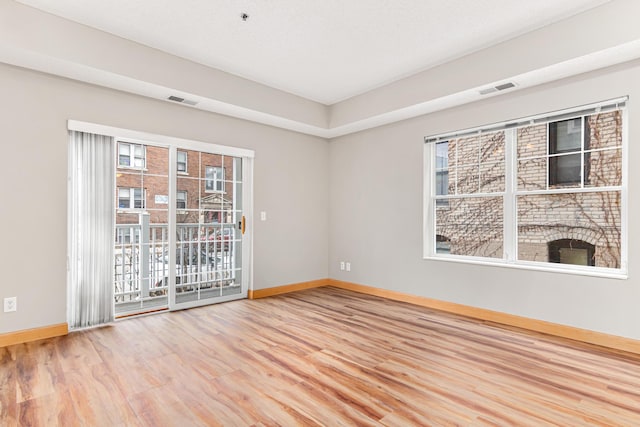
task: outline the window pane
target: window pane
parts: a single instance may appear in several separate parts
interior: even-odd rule
[[[141,209],[139,208],[144,208],[143,190],[139,188],[135,188],[133,191],[134,199],[134,208]]]
[[[476,164],[479,162],[480,144],[481,136],[474,136],[472,137],[467,137],[458,139],[456,144],[457,148],[457,165],[470,164]]]
[[[480,155],[480,163],[497,162],[504,162],[505,158],[505,131],[499,131],[501,132],[485,133],[481,134]]]
[[[589,265],[589,258],[587,249],[565,248],[560,248],[559,253],[560,263],[568,264],[581,265],[585,266]]]
[[[130,190],[125,188],[119,188],[118,191],[118,208],[123,209],[131,208],[130,207]]]
[[[620,230],[621,196],[619,190],[609,192],[536,195],[519,196],[517,200],[518,232],[518,260],[549,262],[548,243],[565,238],[583,241],[595,246],[595,266],[599,267],[620,268],[621,228]]]
[[[216,191],[220,191],[223,192],[225,187],[225,183],[224,168],[216,168],[217,170],[216,179],[217,177],[216,187]]]
[[[580,118],[550,123],[549,124],[549,154],[553,154],[564,153],[579,150],[581,149],[582,127],[582,119]]]
[[[477,198],[458,198],[449,200],[449,206],[436,206],[436,235],[445,236],[448,240],[450,253],[458,255],[497,258],[503,258],[503,197],[479,197]]]
[[[448,141],[443,142],[436,144],[436,169],[447,169],[449,162],[449,153],[448,149],[449,145]]]
[[[479,167],[476,163],[475,165],[468,165],[457,168],[456,180],[457,188],[457,194],[468,194],[477,193],[479,189]]]
[[[547,124],[539,124],[541,125],[528,126],[517,129],[517,155],[519,159],[532,157],[545,156],[547,155]]]
[[[504,192],[505,188],[505,166],[503,162],[498,163],[480,164],[480,193]]]
[[[592,115],[587,118],[589,132],[588,145],[584,149],[595,149],[611,147],[620,147],[622,144],[622,114],[620,110],[600,114]]]
[[[180,172],[186,172],[187,170],[187,153],[183,151],[177,151],[177,171]]]
[[[449,173],[446,169],[442,171],[436,171],[436,195],[448,195],[449,178],[448,177]]]
[[[518,161],[518,167],[517,174],[518,190],[541,190],[546,189],[547,178],[547,174],[546,170],[547,166],[547,159],[546,158],[537,158]]]
[[[449,254],[450,252],[450,241],[446,236],[436,235],[436,242],[435,246],[436,250],[436,253],[444,253]]]
[[[574,187],[579,185],[581,181],[581,154],[570,154],[572,155],[555,156],[549,158],[549,186],[569,186]]]
[[[622,182],[622,149],[615,149],[613,150],[607,150],[585,153],[585,181],[585,185],[591,187],[614,186],[620,186]]]

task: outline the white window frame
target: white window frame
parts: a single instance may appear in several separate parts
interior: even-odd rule
[[[423,241],[423,259],[544,271],[621,279],[628,279],[628,229],[627,225],[628,175],[628,115],[625,103],[629,97],[625,97],[565,110],[547,113],[512,121],[463,130],[457,132],[425,137],[424,154]],[[504,209],[503,258],[490,258],[436,253],[436,220],[435,216],[436,192],[436,157],[435,150],[436,142],[442,142],[466,135],[494,132],[500,130],[505,131],[505,192],[476,193],[462,197],[504,197]],[[524,195],[604,192],[607,191],[621,191],[621,234],[620,269],[611,268],[518,260],[517,211],[516,201],[518,196]],[[584,187],[583,166],[581,161],[581,187],[549,188],[547,167],[547,189],[538,191],[526,190],[517,190],[517,157],[516,136],[517,128],[530,125],[564,120],[570,117],[582,117],[600,112],[603,108],[622,111],[622,181],[620,186],[600,187]],[[584,130],[580,155],[584,157]],[[461,197],[455,194],[444,198],[447,199]],[[549,155],[549,142],[547,134],[547,159]]]
[[[118,168],[129,169],[142,170],[146,169],[146,146],[142,144],[138,144],[124,141],[118,141]],[[121,156],[125,156],[129,158],[129,165],[121,165],[120,160]],[[135,148],[138,147],[142,149],[142,157],[135,155]],[[121,151],[124,146],[128,146],[129,154],[122,154]],[[136,159],[142,159],[142,166],[136,166]]]
[[[188,152],[183,150],[177,150],[177,162],[176,160],[177,166],[177,173],[183,175],[188,175]],[[180,162],[180,158],[181,154],[184,154],[184,162]],[[182,163],[184,163],[184,170],[180,170],[179,165]]]
[[[205,192],[210,193],[225,193],[225,168],[222,166],[205,166]],[[213,178],[209,178],[209,170],[212,170],[213,174]],[[220,172],[221,177],[217,176]],[[210,187],[210,182],[212,188],[208,188]]]
[[[128,211],[132,210],[134,211],[138,211],[146,209],[146,189],[142,189],[139,187],[117,187],[117,199],[118,203],[117,210],[120,211]],[[128,196],[129,203],[129,207],[124,208],[120,208],[121,192],[125,190],[129,192],[129,198]],[[135,207],[135,190],[142,190],[142,195],[141,201],[143,206],[139,208]]]

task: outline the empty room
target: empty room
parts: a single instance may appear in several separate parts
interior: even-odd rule
[[[0,0],[0,126],[5,160],[0,172],[2,234],[0,300],[0,426],[544,426],[640,426],[640,282],[634,269],[640,252],[635,185],[640,183],[640,153],[634,142],[640,132],[640,2],[633,0],[455,0],[447,1],[139,0]]]

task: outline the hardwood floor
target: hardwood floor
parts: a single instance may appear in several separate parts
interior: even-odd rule
[[[264,299],[239,301],[183,311],[124,320],[108,327],[73,333],[64,337],[0,348],[0,426],[175,426],[208,425],[237,426],[351,425],[380,426],[440,425],[507,426],[580,425],[640,426],[640,357],[540,335],[507,329],[402,303],[333,288],[319,288]]]

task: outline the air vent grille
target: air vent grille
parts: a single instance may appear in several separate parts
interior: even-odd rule
[[[190,100],[180,97],[172,95],[166,98],[169,100],[175,102],[181,103],[189,105],[194,106],[197,104],[197,101]]]
[[[515,83],[511,82],[507,82],[502,84],[491,87],[486,88],[479,90],[479,94],[481,95],[485,95],[496,92],[516,87]]]
[[[494,87],[499,91],[515,87],[515,84],[511,82],[509,82],[496,86]]]

